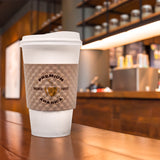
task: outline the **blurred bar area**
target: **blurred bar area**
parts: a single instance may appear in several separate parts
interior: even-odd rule
[[[135,68],[119,69],[115,69],[113,72],[113,82],[112,87],[114,91],[155,91],[156,88],[157,90],[158,78],[158,69],[152,68],[151,67],[147,68],[141,68],[137,67]]]
[[[80,2],[77,7],[82,10],[82,20],[76,25],[83,30],[82,31],[83,44],[80,58],[78,91],[77,108],[74,113],[73,122],[109,130],[154,138],[160,138],[160,131],[159,127],[160,123],[160,113],[159,115],[160,97],[160,35],[158,30],[159,22],[159,12],[157,9],[159,5],[159,0],[150,1],[146,0],[132,1],[119,0],[117,1],[98,1],[100,2],[84,1]]]
[[[79,71],[77,91],[77,100],[76,109],[74,109],[73,122],[79,124],[111,131],[157,139],[160,139],[160,0],[66,0],[16,0],[17,4],[16,6],[12,0],[0,0],[0,71],[1,111],[19,113],[28,117],[28,111],[26,104],[24,78],[24,71],[19,43],[24,35],[32,35],[63,31],[74,31],[79,32],[83,43],[80,54]],[[6,117],[5,114],[0,118],[7,121],[11,119],[14,123],[14,116]],[[22,122],[26,123],[25,118]]]

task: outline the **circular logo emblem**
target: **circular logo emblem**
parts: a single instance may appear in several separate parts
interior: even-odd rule
[[[38,82],[33,86],[33,88],[36,92],[36,96],[37,94],[39,99],[42,103],[49,104],[56,104],[62,102],[64,98],[64,92],[68,90],[70,88],[66,85],[68,84],[65,84],[64,79],[63,77],[57,74],[53,74],[51,73],[47,74],[47,73],[38,78]]]

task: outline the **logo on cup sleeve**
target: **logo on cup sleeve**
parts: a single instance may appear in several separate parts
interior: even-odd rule
[[[45,92],[47,97],[49,95],[51,97],[55,96],[58,90],[59,89],[61,88],[54,87],[50,87],[46,88],[45,86]]]
[[[33,91],[34,90],[37,97],[41,103],[46,104],[56,104],[61,103],[64,99],[65,94],[64,94],[69,88],[67,84],[65,84],[64,79],[63,77],[57,74],[56,74],[48,73],[50,74],[45,74],[39,77],[38,80],[33,87]]]

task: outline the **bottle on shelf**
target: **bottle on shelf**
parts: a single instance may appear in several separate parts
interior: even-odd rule
[[[127,24],[129,21],[129,15],[127,14],[121,14],[120,17],[120,26]]]
[[[160,12],[160,0],[156,0],[155,8],[155,12]]]
[[[142,18],[146,17],[152,14],[153,13],[152,6],[148,4],[144,5],[142,7]]]
[[[53,31],[56,32],[58,31],[58,28],[54,28]]]
[[[118,3],[119,0],[112,0],[112,3]]]
[[[137,56],[137,66],[139,67],[143,67],[143,54],[141,53],[140,52]]]
[[[143,54],[141,53],[137,55],[137,66],[140,67],[145,67],[145,68],[149,67],[149,59],[147,54]]]
[[[143,63],[144,67],[147,68],[149,67],[149,59],[147,54],[144,54]]]
[[[107,33],[107,29],[108,23],[107,22],[103,22],[102,24],[102,28],[101,32],[103,33]]]
[[[96,25],[94,28],[94,34],[95,36],[100,34],[102,30],[102,26],[100,25]]]
[[[109,29],[112,30],[118,27],[119,23],[118,19],[116,18],[112,18],[111,20],[110,18],[109,25]]]
[[[60,25],[57,27],[58,31],[62,31],[63,27],[62,29],[62,25]]]
[[[118,56],[118,60],[117,67],[120,68],[124,68],[124,56]]]
[[[140,19],[140,10],[139,9],[135,9],[131,11],[131,22],[135,21]]]
[[[59,17],[63,14],[63,11],[59,11],[61,12],[56,13],[56,17],[58,18]]]
[[[131,55],[126,55],[125,58],[125,66],[126,68],[130,68],[133,67],[133,56]]]
[[[105,0],[103,3],[103,8],[106,9],[108,5],[108,7],[109,7],[111,3],[110,1],[106,2]]]
[[[95,8],[95,14],[99,13],[100,12],[101,12],[103,7],[101,5],[97,5]]]

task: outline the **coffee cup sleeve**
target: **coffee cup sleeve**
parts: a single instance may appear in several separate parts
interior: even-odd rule
[[[78,69],[78,64],[24,64],[25,80],[26,86],[27,107],[30,109],[40,111],[61,111],[65,110],[74,109],[76,106],[77,87]]]

